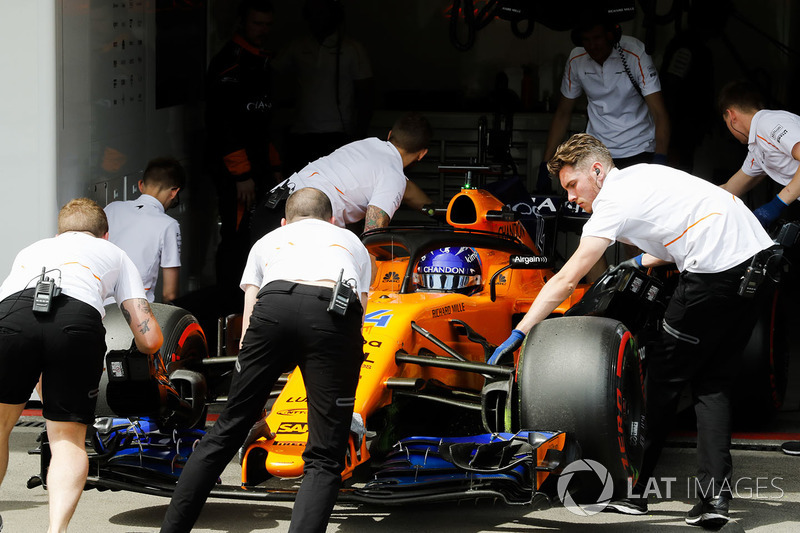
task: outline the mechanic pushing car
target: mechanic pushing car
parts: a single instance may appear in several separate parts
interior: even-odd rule
[[[768,227],[781,216],[793,220],[800,218],[800,205],[796,201],[800,196],[800,116],[786,111],[765,109],[760,92],[754,84],[746,81],[736,81],[726,84],[721,90],[718,101],[719,110],[727,127],[736,140],[748,146],[748,154],[741,167],[722,187],[741,197],[756,186],[767,176],[782,187],[771,201],[754,210],[755,215],[764,226]]]
[[[147,354],[156,353],[163,342],[162,332],[149,306],[139,273],[133,263],[121,249],[108,241],[108,225],[105,213],[94,201],[83,198],[70,201],[61,210],[58,217],[58,236],[34,243],[18,253],[8,276],[0,287],[0,432],[0,483],[8,466],[10,434],[41,375],[43,410],[52,456],[47,476],[49,499],[49,531],[62,532],[66,530],[83,490],[88,472],[88,459],[85,449],[87,425],[92,424],[106,349],[103,300],[112,296],[118,302],[133,334],[137,350]]]
[[[718,109],[730,133],[740,142],[748,145],[748,154],[741,167],[722,187],[739,196],[743,196],[768,177],[782,187],[772,200],[754,210],[754,214],[765,227],[770,228],[777,219],[792,221],[800,220],[800,155],[800,116],[787,111],[765,109],[764,98],[757,86],[748,81],[738,80],[727,83],[721,90],[718,99]],[[786,290],[790,296],[781,303],[781,312],[792,318],[796,313],[790,303],[800,297],[800,278],[794,273],[787,277]],[[790,441],[782,444],[782,450],[787,454],[800,456],[800,441]],[[796,265],[800,262],[800,253],[790,248],[786,253],[790,263]]]
[[[681,391],[689,381],[693,387],[693,401],[697,418],[698,490],[700,501],[686,515],[687,524],[709,527],[720,526],[728,521],[732,464],[730,452],[730,394],[738,359],[756,320],[751,298],[757,283],[741,283],[752,262],[761,260],[773,243],[752,212],[737,197],[708,182],[678,170],[659,165],[639,164],[622,170],[615,168],[610,152],[599,140],[587,134],[576,134],[558,148],[548,167],[567,191],[569,200],[590,213],[579,246],[561,270],[548,281],[508,339],[498,347],[492,359],[521,345],[526,334],[568,297],[589,269],[615,240],[634,245],[645,251],[625,263],[647,268],[674,262],[681,274],[676,288],[666,310],[661,335],[647,359],[647,408],[648,424],[642,470],[630,498],[613,502],[607,508],[628,514],[647,513],[647,497],[645,491],[664,444]]]
[[[330,199],[319,189],[303,188],[293,193],[286,202],[286,217],[280,227],[259,240],[251,250],[241,283],[245,296],[241,345],[225,409],[191,455],[180,477],[162,525],[161,532],[183,532],[191,529],[218,477],[242,445],[254,423],[260,418],[273,386],[283,372],[299,365],[306,387],[308,402],[308,443],[303,454],[304,478],[295,500],[290,531],[314,532],[325,530],[340,487],[360,368],[364,358],[361,328],[371,276],[368,252],[356,235],[334,225]]]
[[[306,187],[318,188],[327,194],[331,201],[336,225],[344,227],[364,220],[364,231],[387,226],[401,202],[416,210],[422,209],[432,201],[421,188],[405,176],[404,169],[423,158],[427,153],[432,131],[429,121],[422,115],[411,112],[397,118],[385,141],[373,137],[352,142],[317,160],[310,163],[273,189],[267,196],[266,200],[256,207],[253,222],[253,233],[257,238],[276,227],[283,216],[283,207],[285,200],[293,191]]]

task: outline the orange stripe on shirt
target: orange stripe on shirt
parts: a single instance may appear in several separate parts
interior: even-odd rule
[[[578,58],[582,56],[587,55],[587,52],[582,53],[584,54],[579,54],[574,57],[574,58],[570,59],[569,63],[568,72],[569,72],[568,77],[569,88],[571,91],[572,80],[571,76],[571,72],[572,62]]]
[[[636,54],[626,49],[622,49],[622,51],[628,53],[634,57],[636,58],[640,73],[641,77],[643,87],[644,86],[646,85],[646,78],[645,78],[641,64],[641,58]]]
[[[778,148],[768,140],[763,137],[759,135],[756,135],[757,137],[775,149],[778,150]]]
[[[708,215],[702,218],[693,224],[691,225],[679,236],[665,245],[665,247],[666,247],[672,244],[681,238],[692,228],[704,220],[714,215],[721,215],[721,213],[716,213],[716,212]]]
[[[86,266],[77,262],[67,262],[69,263],[64,263],[64,266],[74,264],[82,267],[87,269],[92,275],[95,278],[99,281],[102,281],[101,278],[94,274],[89,267]]]
[[[343,249],[347,252],[352,256],[353,256],[352,252],[345,247],[341,245],[337,244],[332,244],[328,246],[331,247],[339,247]]]

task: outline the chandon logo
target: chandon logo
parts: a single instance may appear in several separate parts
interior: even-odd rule
[[[573,462],[566,466],[558,480],[557,487],[557,493],[565,508],[574,514],[581,516],[590,516],[599,513],[607,506],[610,501],[614,491],[613,482],[609,473],[605,467],[596,461],[589,459],[582,459]],[[572,494],[568,490],[570,482],[574,474],[580,472],[593,472],[596,474],[603,486],[602,490],[596,501],[592,503],[578,503],[574,501]]]

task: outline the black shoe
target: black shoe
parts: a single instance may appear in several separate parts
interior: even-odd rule
[[[781,448],[783,452],[789,455],[800,455],[800,441],[789,441],[782,444]]]
[[[640,497],[638,498],[625,498],[618,500],[614,500],[609,503],[604,510],[626,514],[633,515],[642,515],[648,512],[647,498]]]
[[[718,529],[725,525],[729,520],[729,499],[722,497],[718,497],[710,500],[702,500],[695,505],[687,514],[685,521],[688,524],[702,527],[708,529]]]

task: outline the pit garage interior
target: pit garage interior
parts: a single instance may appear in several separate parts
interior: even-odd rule
[[[204,164],[204,73],[208,61],[233,32],[236,1],[221,0],[16,0],[0,3],[0,61],[7,78],[0,90],[0,170],[5,194],[0,212],[3,246],[0,250],[0,272],[8,272],[16,252],[31,242],[55,234],[57,209],[71,198],[88,195],[101,205],[138,196],[137,184],[148,160],[164,154],[178,158],[187,170],[188,184],[172,214],[182,227],[181,293],[200,291],[214,283],[214,255],[219,236],[214,188]],[[487,166],[469,176],[478,184],[518,176],[530,192],[536,189],[537,173],[571,43],[568,29],[572,18],[587,2],[499,1],[495,19],[479,29],[467,27],[460,10],[484,8],[486,1],[420,0],[343,0],[347,34],[362,42],[369,55],[375,82],[370,135],[385,137],[395,117],[408,109],[425,113],[435,129],[428,156],[406,172],[439,205],[445,205],[464,183],[467,172],[448,172],[447,166]],[[623,10],[622,31],[645,42],[663,78],[672,75],[669,113],[689,129],[677,132],[695,139],[694,151],[687,156],[692,173],[719,185],[740,168],[747,149],[734,140],[715,111],[715,96],[724,83],[742,77],[758,83],[772,108],[800,113],[800,37],[790,29],[800,27],[800,5],[793,1],[706,0],[608,0],[608,8]],[[773,449],[787,436],[800,434],[800,348],[791,348],[786,392],[778,412],[742,429],[736,436],[737,446]],[[300,0],[274,0],[276,21],[271,40],[276,51],[304,27]],[[288,96],[277,104],[273,120],[276,140],[291,126],[293,103]],[[753,208],[775,196],[775,184],[767,179],[744,199]],[[575,230],[560,232],[556,251],[565,258],[580,238]],[[586,122],[585,101],[572,118],[571,132],[583,131]],[[668,66],[668,51],[683,45],[687,64]],[[422,215],[400,208],[392,224],[416,222]],[[692,432],[675,433],[676,446],[692,446]],[[509,81],[501,99],[494,85],[501,74]],[[608,262],[618,262],[618,251],[611,249]]]

